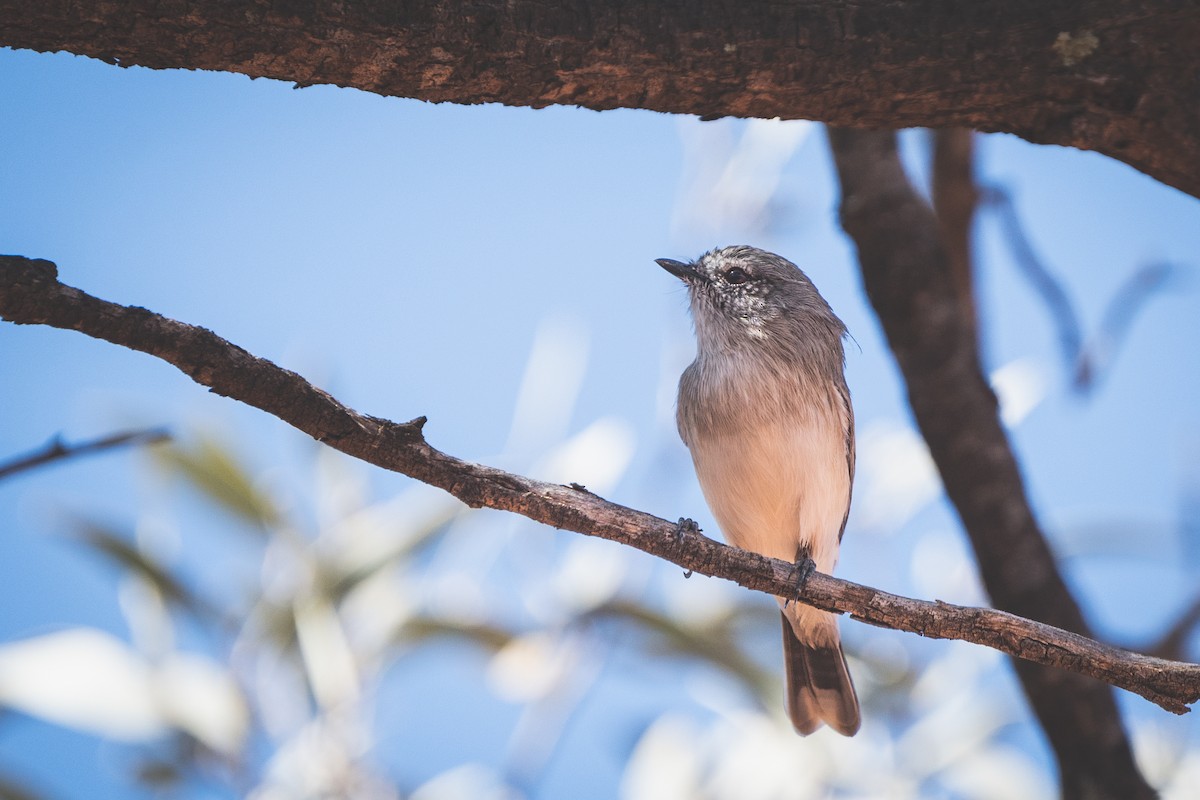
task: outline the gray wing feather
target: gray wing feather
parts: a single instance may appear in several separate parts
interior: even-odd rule
[[[838,382],[838,393],[843,404],[846,422],[845,435],[845,444],[847,464],[849,478],[847,495],[846,508],[839,533],[839,543],[844,535],[849,514],[852,496],[856,461],[856,450],[854,424],[854,413],[848,387],[843,379]]]

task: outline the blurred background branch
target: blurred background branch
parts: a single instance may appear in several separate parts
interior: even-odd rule
[[[1154,296],[1168,289],[1179,268],[1166,262],[1153,262],[1137,268],[1117,290],[1109,301],[1093,336],[1085,337],[1083,323],[1063,283],[1039,256],[1023,226],[1010,191],[997,183],[983,188],[981,194],[983,206],[997,216],[1015,264],[1043,304],[1057,332],[1062,363],[1074,389],[1081,394],[1090,394],[1111,367],[1117,351],[1127,336],[1134,320]]]
[[[1187,659],[1187,643],[1200,625],[1200,594],[1192,600],[1167,631],[1157,642],[1146,648],[1146,652],[1157,657],[1168,659]]]
[[[940,128],[933,130],[933,153],[931,175],[931,197],[965,327],[974,335],[978,335],[972,241],[973,224],[979,196],[975,181],[974,132],[964,128]]]
[[[133,446],[159,443],[169,440],[170,436],[166,431],[158,429],[116,433],[89,441],[71,444],[63,442],[60,437],[56,437],[43,448],[0,464],[0,480],[53,462],[97,453],[124,446]]]
[[[1066,585],[1029,506],[1020,473],[999,419],[995,397],[983,376],[978,357],[972,317],[964,313],[953,264],[934,213],[913,189],[901,165],[894,131],[869,132],[831,127],[828,136],[842,187],[841,224],[856,244],[864,285],[904,376],[913,413],[973,546],[983,582],[996,607],[1090,636],[1090,629]],[[1148,798],[1156,796],[1135,765],[1110,687],[1080,676],[1051,671],[1018,661],[1015,665],[1027,695],[1056,753],[1065,798]]]

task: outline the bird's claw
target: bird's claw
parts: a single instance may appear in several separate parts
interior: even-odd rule
[[[811,557],[803,556],[795,561],[794,564],[798,571],[798,575],[795,584],[795,593],[797,597],[802,594],[810,577],[816,570],[816,566],[815,562]],[[792,602],[794,598],[789,598],[784,607]]]
[[[674,535],[676,542],[682,542],[688,535],[700,532],[700,528],[694,520],[682,516],[678,521],[675,528]]]
[[[679,518],[674,531],[674,539],[677,544],[682,543],[689,534],[699,533],[700,529],[698,525],[694,520],[684,517]],[[685,570],[684,577],[689,578],[693,575],[693,570]]]

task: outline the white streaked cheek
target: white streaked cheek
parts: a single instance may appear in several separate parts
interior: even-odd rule
[[[748,320],[747,328],[747,332],[750,337],[759,340],[764,340],[769,338],[769,333],[766,327],[761,320],[757,319]]]

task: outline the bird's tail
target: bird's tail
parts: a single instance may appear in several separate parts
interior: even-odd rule
[[[787,708],[794,727],[801,736],[811,734],[824,723],[845,736],[853,736],[860,728],[860,711],[857,697],[842,650],[835,615],[805,607],[797,617],[795,630],[787,615],[783,615],[783,633],[786,675]]]

